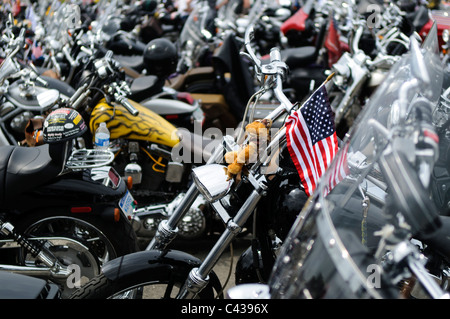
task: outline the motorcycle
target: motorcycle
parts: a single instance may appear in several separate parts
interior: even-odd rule
[[[17,56],[21,51],[23,47],[25,30],[22,28],[20,33],[16,38],[11,32],[5,43],[5,48],[6,55],[0,67],[1,107],[2,112],[0,118],[0,145],[25,145],[31,141],[34,146],[35,141],[31,138],[27,139],[26,129],[30,128],[31,135],[35,132],[29,124],[36,119],[41,119],[51,112],[59,98],[64,99],[68,99],[75,91],[74,89],[62,82],[53,78],[39,75],[37,71],[32,64],[25,64],[25,62],[20,62]],[[41,103],[42,98],[46,101]]]
[[[192,12],[185,25],[176,46],[167,39],[163,38],[154,39],[145,45],[139,45],[134,34],[118,31],[108,38],[106,47],[113,49],[115,59],[123,66],[131,91],[129,98],[139,103],[164,117],[175,125],[193,130],[192,122],[201,123],[204,131],[211,127],[219,127],[224,134],[226,128],[235,128],[238,124],[236,118],[241,117],[246,102],[253,91],[250,75],[245,73],[245,65],[236,64],[236,57],[239,50],[232,35],[225,37],[219,52],[212,57],[214,67],[205,62],[201,67],[197,67],[194,62],[188,62],[187,58],[197,54],[197,48],[205,46],[203,41],[210,41],[196,34],[206,27],[200,23],[205,19],[211,23],[212,18],[209,13],[216,11],[203,3]],[[96,27],[96,38],[103,38],[104,34],[101,20]],[[120,54],[119,47],[128,47],[128,52],[136,52],[131,55]],[[219,39],[212,40],[217,48]],[[72,49],[75,53],[80,50]],[[197,17],[202,17],[199,22]]]
[[[230,298],[247,298],[253,295],[262,298],[284,299],[291,298],[311,299],[328,298],[360,299],[429,298],[449,298],[446,274],[448,270],[448,216],[440,215],[435,200],[430,194],[433,169],[438,158],[441,141],[437,133],[432,114],[438,104],[443,82],[441,61],[437,55],[437,37],[428,37],[420,49],[415,37],[411,37],[411,49],[392,68],[361,113],[332,164],[322,178],[320,184],[299,215],[283,245],[267,284],[260,284],[234,287],[228,291]],[[435,254],[441,256],[437,261]]]
[[[140,44],[134,39],[132,34],[120,31],[111,35],[106,32],[109,23],[114,20],[114,1],[105,10],[99,21],[94,21],[89,25],[86,21],[82,24],[70,28],[64,24],[66,20],[66,12],[74,6],[66,3],[54,10],[52,17],[45,20],[48,33],[37,41],[44,43],[44,57],[39,69],[42,74],[50,73],[75,89],[79,86],[80,77],[85,70],[93,60],[106,54],[108,46],[115,49],[114,59],[121,64],[130,88],[129,97],[139,103],[162,116],[175,125],[192,129],[196,125],[202,125],[204,118],[200,102],[185,92],[180,92],[164,85],[166,77],[171,74],[177,59],[177,53],[174,45],[165,39],[157,39],[146,45]],[[138,53],[131,56],[122,56],[116,53],[123,44],[127,46],[129,52],[133,51]],[[146,76],[140,73],[144,68],[147,74]],[[66,29],[70,34],[61,32]],[[165,41],[162,45],[159,41]],[[128,46],[134,46],[133,50]]]
[[[23,147],[15,145],[0,146],[1,188],[0,207],[0,247],[1,271],[7,271],[44,278],[61,286],[63,299],[67,297],[86,280],[97,274],[106,261],[138,250],[136,235],[127,216],[133,208],[134,202],[125,182],[113,168],[106,165],[113,160],[113,153],[105,151],[86,154],[87,150],[73,151],[73,141],[87,130],[87,125],[76,110],[65,108],[58,108],[47,116],[43,126],[42,136],[45,144],[34,147]]]
[[[303,101],[327,78],[330,73],[330,69],[337,60],[341,57],[343,53],[349,51],[347,38],[348,28],[345,24],[347,15],[351,15],[351,9],[345,9],[351,6],[350,1],[313,3],[313,1],[307,1],[302,8],[295,13],[292,17],[283,22],[280,28],[281,37],[279,39],[278,44],[281,48],[282,61],[286,63],[290,70],[286,88],[290,90],[291,98],[292,101]],[[301,43],[292,43],[288,40],[283,40],[288,34],[290,39],[299,35],[303,42]],[[266,54],[261,58],[266,61],[270,55]],[[264,41],[264,32],[260,33],[259,37]],[[264,53],[264,42],[260,46]],[[309,34],[307,38],[305,32]]]
[[[102,274],[93,279],[72,296],[72,298],[131,298],[142,297],[138,288],[154,285],[163,289],[150,292],[143,297],[157,298],[152,292],[161,293],[164,298],[210,298],[222,296],[222,287],[213,269],[220,256],[236,237],[247,229],[252,235],[252,244],[241,256],[236,267],[236,283],[257,281],[267,277],[275,259],[275,253],[307,197],[305,191],[300,185],[300,179],[286,146],[286,128],[277,128],[272,131],[270,142],[264,143],[264,138],[269,134],[270,122],[292,110],[293,106],[283,93],[282,82],[287,70],[286,64],[281,61],[279,51],[274,49],[271,63],[263,66],[250,47],[252,29],[250,26],[245,35],[246,50],[260,72],[258,78],[262,84],[261,95],[267,90],[273,89],[280,102],[277,107],[266,119],[252,122],[246,126],[246,135],[240,130],[236,137],[227,134],[216,147],[206,164],[192,169],[192,176],[194,183],[187,191],[185,196],[177,203],[171,216],[159,224],[157,233],[144,251],[115,259],[103,267]],[[190,210],[198,196],[204,197],[207,202],[206,208],[210,208],[223,223],[225,228],[214,246],[202,262],[197,258],[181,251],[169,249],[171,241],[176,237],[180,221]],[[255,135],[260,137],[260,157],[250,159],[251,154],[256,155],[258,151],[253,151],[256,143]],[[241,155],[250,162],[240,162]],[[249,100],[249,113],[254,99]],[[222,163],[229,163],[228,167]]]
[[[237,33],[232,29],[217,28],[221,33],[216,32],[214,26],[219,26],[225,21],[216,20],[217,10],[209,1],[200,1],[187,18],[176,44],[178,49],[179,55],[176,75],[167,80],[167,85],[177,90],[189,92],[196,99],[201,100],[205,115],[204,128],[215,127],[221,129],[224,134],[227,128],[236,128],[244,112],[248,100],[255,92],[253,78],[247,62],[239,58],[239,52],[242,45],[242,41]],[[259,7],[255,4],[252,8]],[[258,16],[252,16],[252,20]]]
[[[280,31],[287,39],[289,46],[294,47],[309,45],[315,42],[314,38],[317,34],[317,30],[314,22],[316,12],[315,8],[314,1],[310,0],[307,0],[298,10],[282,23],[280,27]]]
[[[384,79],[393,64],[400,59],[402,54],[408,50],[408,36],[413,35],[420,39],[416,33],[405,34],[401,26],[405,20],[392,13],[400,9],[393,5],[384,12],[379,24],[383,26],[375,35],[368,34],[366,21],[357,16],[352,23],[355,27],[355,31],[350,43],[351,51],[343,53],[339,60],[330,67],[336,75],[326,88],[330,93],[332,107],[336,115],[335,120],[339,137],[343,138],[351,127],[354,120],[364,106],[367,100]],[[392,18],[393,14],[396,18]]]
[[[211,65],[210,57],[212,52],[217,48],[218,43],[217,41],[215,27],[215,19],[217,16],[217,11],[215,7],[215,4],[208,0],[202,0],[197,3],[192,11],[189,15],[182,29],[179,37],[177,43],[180,57],[178,62],[177,71],[182,74],[195,67]]]
[[[42,124],[46,116],[55,108],[66,107],[77,109],[90,124],[90,131],[76,141],[76,147],[81,151],[85,149],[92,151],[94,134],[101,121],[107,121],[113,143],[110,148],[116,155],[112,164],[120,174],[132,185],[131,194],[138,200],[137,211],[132,217],[134,226],[139,236],[150,237],[154,234],[155,221],[167,217],[170,211],[166,206],[183,194],[189,182],[185,172],[189,169],[189,164],[184,164],[170,160],[171,149],[179,143],[178,130],[171,124],[155,113],[131,100],[132,106],[127,98],[131,91],[126,82],[120,65],[112,59],[111,52],[100,58],[93,56],[86,67],[85,71],[78,79],[79,88],[68,97],[58,92],[35,84],[38,75],[30,68],[23,69],[14,58],[15,53],[20,49],[21,45],[13,45],[14,49],[5,60],[0,69],[3,78],[8,80],[3,82],[4,98],[12,102],[3,104],[1,140],[3,145],[15,145],[19,143],[34,146],[42,142],[41,138],[36,139],[42,131]],[[210,220],[201,210],[195,210],[186,219],[186,226],[183,233],[187,238],[202,236],[208,233]],[[25,85],[18,81],[9,81],[14,74],[26,72],[30,84],[26,88],[30,94],[26,98],[22,97]],[[203,161],[202,139],[195,143],[189,154],[199,152]],[[40,105],[38,97],[46,100]],[[190,138],[189,132],[185,132],[186,139]],[[140,117],[135,117],[138,112]]]
[[[189,175],[190,167],[195,164],[192,159],[182,162],[178,157],[172,157],[184,143],[189,144],[189,149],[185,148],[180,156],[184,159],[187,157],[196,159],[201,163],[206,160],[208,151],[201,146],[205,143],[217,144],[219,140],[201,137],[201,133],[193,135],[188,129],[177,128],[160,116],[138,103],[128,98],[129,89],[121,71],[121,66],[112,57],[110,50],[105,56],[93,60],[80,80],[78,89],[65,105],[78,110],[89,124],[89,129],[83,137],[83,147],[92,148],[95,133],[101,122],[105,122],[110,134],[109,150],[114,153],[113,167],[132,184],[131,193],[138,204],[130,216],[138,236],[148,238],[153,236],[156,222],[167,217],[171,211],[170,207],[176,204],[185,193],[191,182]],[[196,208],[191,211],[184,221],[183,234],[184,238],[194,238],[208,234],[208,226],[214,224],[214,220],[200,209]],[[198,206],[202,206],[200,201]]]

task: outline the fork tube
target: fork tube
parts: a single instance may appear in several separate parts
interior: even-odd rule
[[[253,212],[262,196],[258,190],[254,190],[247,200],[240,209],[234,218],[227,223],[227,228],[206,257],[200,266],[200,267],[192,269],[187,280],[186,281],[177,298],[182,299],[190,299],[195,298],[198,293],[208,284],[209,277],[208,276],[224,251],[241,230],[241,228],[245,223]]]
[[[199,273],[202,277],[206,277],[218,260],[220,256],[228,246],[237,234],[240,233],[242,227],[248,219],[253,212],[262,196],[259,192],[255,190],[249,197],[249,198],[244,204],[238,212],[236,216],[228,223],[226,229],[215,245],[205,259],[199,268]],[[239,227],[234,227],[237,225]]]
[[[146,250],[158,249],[159,250],[164,250],[176,236],[178,230],[177,226],[179,222],[184,216],[200,193],[195,184],[196,183],[192,183],[185,195],[170,217],[166,220],[161,221],[159,225],[156,233],[149,244],[146,248]],[[223,154],[223,147],[218,147],[213,154],[209,159],[206,164],[207,165],[215,162],[219,160]]]
[[[176,208],[172,215],[166,220],[161,221],[158,227],[157,232],[147,247],[146,250],[158,249],[162,250],[166,248],[171,241],[175,238],[177,231],[177,225],[178,223],[189,209],[199,194],[200,193],[195,184],[192,184],[186,193],[181,202]]]

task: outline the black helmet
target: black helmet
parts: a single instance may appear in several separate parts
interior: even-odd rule
[[[76,110],[68,108],[59,108],[50,113],[46,118],[43,125],[43,137],[44,143],[52,144],[57,143],[64,142],[73,139],[82,135],[87,130],[87,126],[83,118]]]
[[[144,58],[145,66],[148,72],[148,74],[155,75],[159,77],[167,77],[176,71],[178,56],[176,46],[172,42],[167,39],[163,38],[158,38],[149,42],[146,46],[144,53]]]

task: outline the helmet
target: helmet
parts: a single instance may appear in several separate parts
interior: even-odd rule
[[[45,120],[43,126],[43,137],[44,143],[53,144],[70,140],[80,136],[87,130],[87,126],[83,118],[76,110],[68,108],[59,108],[50,113]]]
[[[107,36],[112,36],[117,32],[120,30],[121,26],[120,27],[120,22],[119,20],[115,18],[111,18],[106,21],[102,27],[102,29],[103,33],[109,35]]]
[[[155,75],[159,77],[167,77],[175,72],[178,58],[177,50],[175,45],[167,39],[163,38],[158,38],[151,41],[147,44],[143,54],[145,66],[148,72],[148,74]]]

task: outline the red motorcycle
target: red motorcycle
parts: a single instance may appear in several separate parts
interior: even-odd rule
[[[429,32],[435,20],[437,23],[437,27],[439,46],[442,50],[443,45],[446,43],[443,36],[445,30],[450,30],[450,15],[449,17],[450,9],[450,3],[445,5],[441,5],[441,8],[438,10],[432,10],[430,16],[429,20],[422,27],[419,32],[420,36],[424,39]]]

